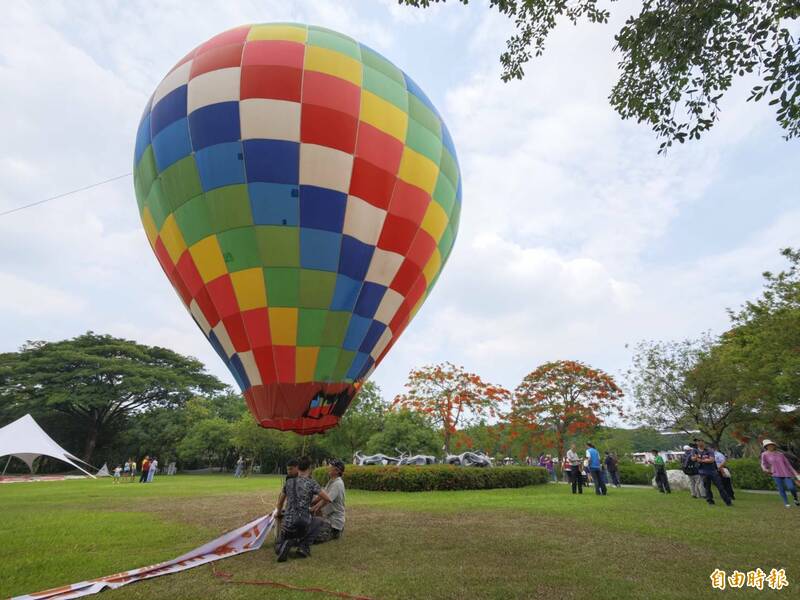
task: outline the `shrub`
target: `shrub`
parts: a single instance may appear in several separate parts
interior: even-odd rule
[[[548,475],[544,468],[536,467],[507,467],[485,468],[459,467],[448,465],[406,466],[354,466],[348,465],[343,476],[347,488],[377,491],[402,491],[411,492],[418,491],[511,488],[547,483]],[[328,482],[327,468],[314,469],[313,476],[322,486]]]
[[[628,463],[620,463],[618,467],[620,482],[624,484],[650,485],[654,474],[654,469],[652,465],[648,465]]]
[[[762,470],[760,464],[760,459],[754,458],[743,458],[741,459],[732,459],[727,461],[727,465],[731,473],[732,481],[734,488],[765,490],[776,490],[773,479]]]

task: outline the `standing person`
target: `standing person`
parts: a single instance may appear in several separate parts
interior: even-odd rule
[[[557,483],[557,476],[555,470],[555,466],[551,455],[547,454],[544,460],[544,466],[547,471],[552,482]]]
[[[730,471],[727,467],[727,459],[726,455],[722,453],[717,445],[711,445],[711,448],[714,452],[715,460],[723,485],[731,500],[735,500],[735,495],[732,486],[732,480]]]
[[[130,467],[130,471],[129,475],[130,477],[129,482],[134,482],[136,474],[136,471],[137,465],[134,459],[130,458],[129,461]]]
[[[572,491],[572,494],[582,494],[583,484],[583,479],[581,471],[581,465],[582,461],[577,452],[575,444],[571,444],[566,456],[566,460],[569,466],[569,473]]]
[[[319,498],[312,507],[312,513],[320,515],[322,522],[318,533],[314,541],[315,544],[326,542],[333,539],[338,539],[342,534],[345,524],[345,488],[342,476],[345,470],[345,465],[341,460],[335,459],[329,462],[328,470],[329,480],[323,491],[330,497],[330,504]]]
[[[148,469],[147,481],[148,483],[153,481],[154,477],[157,472],[158,468],[158,461],[155,456],[150,463]]]
[[[699,464],[691,458],[697,448],[696,442],[683,447],[684,455],[681,462],[683,472],[690,478],[690,493],[693,498],[705,498],[702,477],[699,473]]]
[[[316,537],[321,526],[321,519],[311,516],[310,507],[317,504],[315,497],[319,496],[324,502],[330,502],[330,498],[317,482],[309,477],[309,473],[311,462],[309,458],[305,456],[298,459],[298,473],[296,477],[288,477],[280,494],[276,508],[278,514],[285,508],[281,526],[282,540],[276,549],[278,562],[285,562],[288,558],[292,546],[298,546],[298,553],[301,558],[311,557],[310,547]]]
[[[139,482],[142,483],[146,483],[148,476],[150,463],[150,459],[147,454],[142,461],[141,468],[141,476]]]
[[[244,464],[244,460],[242,455],[240,455],[236,463],[234,475],[235,478],[241,478],[243,474]]]
[[[618,466],[616,457],[606,450],[605,455],[605,459],[604,459],[606,470],[614,486],[618,488],[621,487],[620,480],[619,482]]]
[[[127,459],[123,466],[123,470],[122,475],[126,480],[130,478],[130,459]]]
[[[800,481],[800,476],[791,464],[785,454],[777,449],[777,445],[769,439],[765,439],[762,444],[764,451],[761,456],[761,468],[772,477],[775,482],[777,490],[786,508],[791,508],[786,493],[787,489],[792,495],[796,506],[800,506],[800,502],[798,499],[797,487],[793,479]]]
[[[716,486],[724,503],[728,506],[732,506],[732,501],[725,490],[720,477],[716,464],[713,451],[707,448],[703,439],[694,439],[697,444],[697,448],[692,456],[692,460],[698,463],[699,473],[703,480],[706,501],[710,506],[715,504],[711,487],[712,482]]]
[[[114,468],[113,475],[113,483],[116,484],[120,483],[120,481],[122,469],[123,468],[118,465]]]
[[[595,493],[598,495],[607,495],[607,490],[605,480],[602,471],[602,464],[600,458],[600,454],[592,443],[590,441],[587,445],[586,457],[588,461],[588,467],[591,473],[592,478],[594,482]]]
[[[657,449],[650,450],[654,457],[652,461],[647,461],[654,465],[655,471],[655,479],[657,487],[660,493],[666,493],[670,495],[671,491],[665,467],[665,461],[660,455]]]

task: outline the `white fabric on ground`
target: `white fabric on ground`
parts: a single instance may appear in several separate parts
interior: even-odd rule
[[[182,571],[218,560],[260,548],[274,524],[274,513],[253,520],[249,523],[179,557],[169,561],[100,578],[82,582],[28,595],[17,596],[10,600],[66,600],[91,595],[109,589],[116,589],[130,583]]]

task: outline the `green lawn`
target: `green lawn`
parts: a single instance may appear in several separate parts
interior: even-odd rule
[[[666,497],[650,489],[611,489],[607,497],[571,495],[565,485],[544,485],[522,489],[463,492],[391,493],[348,491],[348,527],[344,539],[315,547],[313,558],[278,564],[270,548],[215,563],[217,569],[232,574],[232,580],[269,580],[385,599],[570,598],[708,598],[723,594],[795,597],[800,584],[799,509],[786,510],[776,496],[740,492],[735,507],[710,506],[681,492]],[[49,482],[0,485],[0,597],[32,592],[170,559],[272,509],[281,479],[267,476],[238,481],[229,476],[158,477],[152,485],[126,484],[112,485],[110,480]],[[207,565],[186,572],[135,584],[109,594],[111,598],[312,598],[324,596],[267,587],[224,584]],[[709,575],[715,568],[743,570],[785,568],[791,586],[780,591],[711,590]]]

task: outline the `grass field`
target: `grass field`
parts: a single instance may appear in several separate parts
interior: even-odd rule
[[[377,599],[578,598],[695,599],[723,594],[795,597],[800,584],[799,508],[785,509],[776,495],[740,493],[734,507],[709,506],[683,492],[665,496],[649,489],[611,489],[607,497],[570,495],[567,486],[553,484],[512,490],[412,493],[348,492],[348,525],[343,539],[314,547],[312,559],[277,564],[271,547],[215,563],[217,569],[232,574],[232,580],[268,580],[358,594]],[[0,485],[0,597],[36,591],[170,559],[273,509],[281,479],[267,476],[235,481],[231,476],[162,476],[150,485],[128,484],[112,485],[109,479]],[[102,594],[113,599],[192,598],[324,598],[319,594],[286,591],[267,587],[224,584],[209,565]],[[709,575],[715,568],[745,571],[785,567],[790,586],[780,591],[711,590]]]

